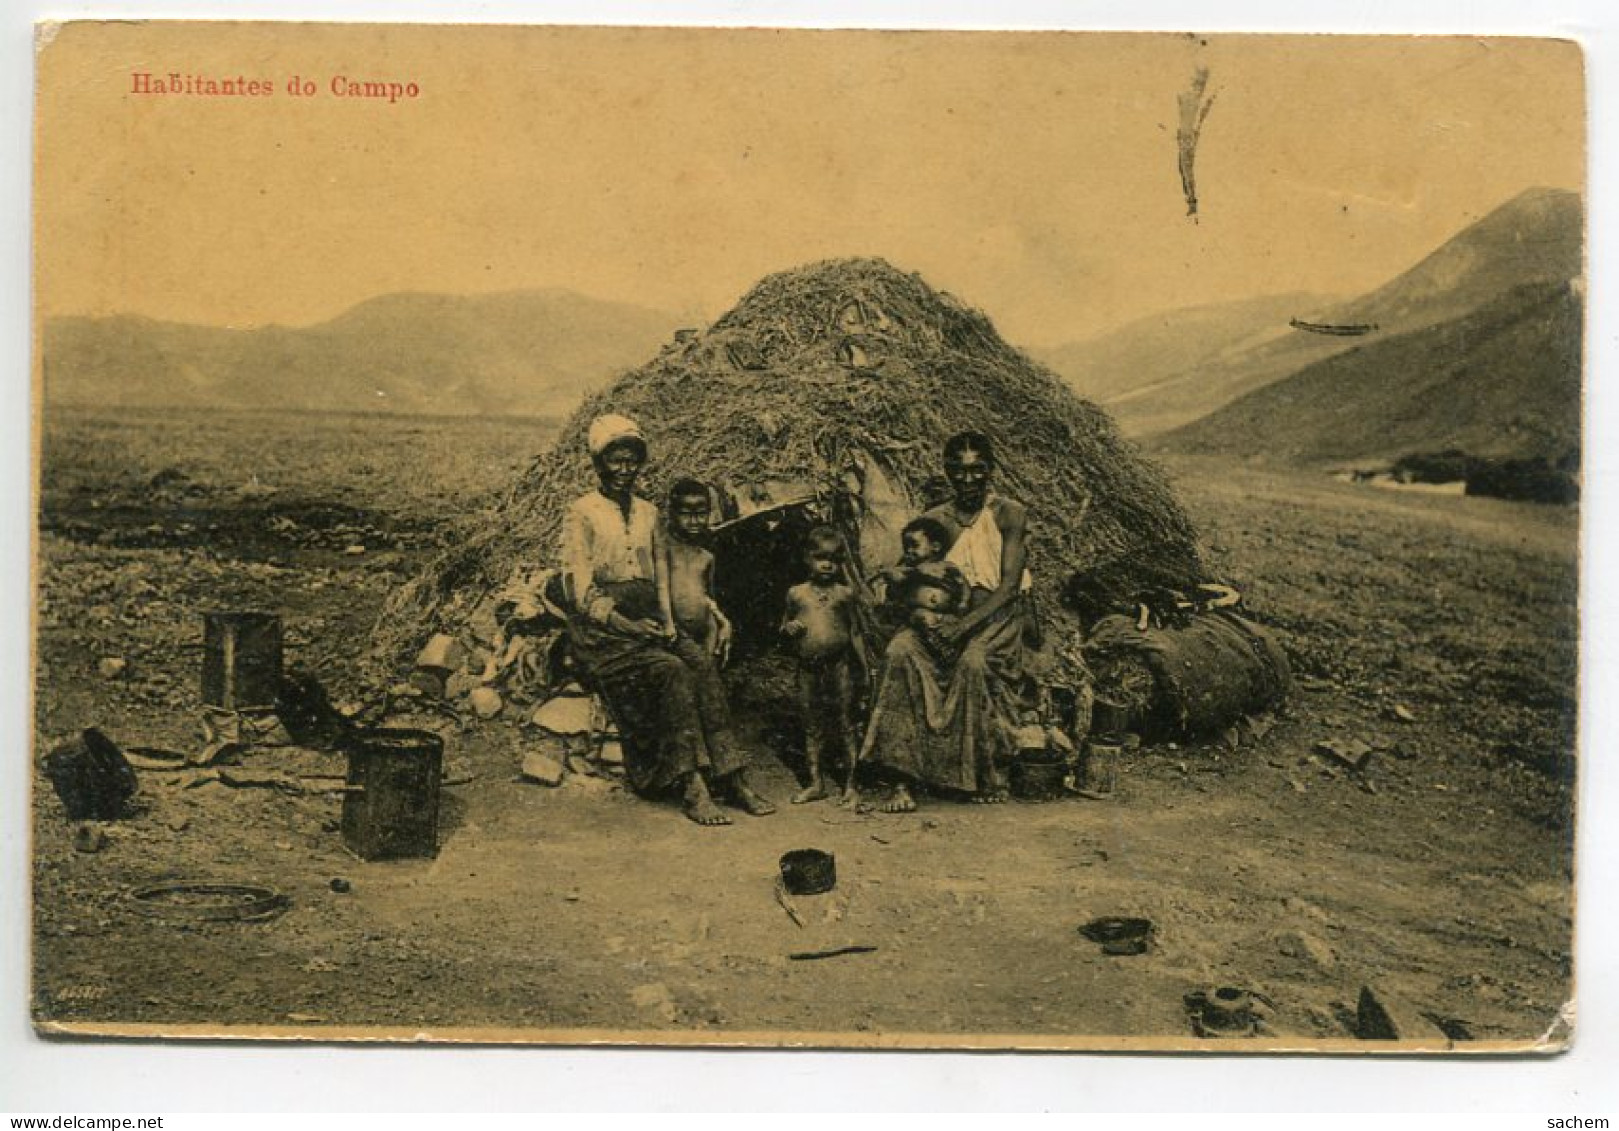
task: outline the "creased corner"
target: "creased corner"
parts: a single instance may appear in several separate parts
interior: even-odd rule
[[[1577,1009],[1574,999],[1570,999],[1562,1005],[1557,1014],[1541,1035],[1536,1039],[1531,1047],[1531,1051],[1543,1053],[1558,1054],[1566,1052],[1572,1047]]]

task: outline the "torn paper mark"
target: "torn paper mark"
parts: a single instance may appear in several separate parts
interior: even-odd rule
[[[1190,88],[1178,96],[1179,114],[1179,127],[1177,133],[1178,161],[1180,177],[1187,206],[1187,215],[1196,222],[1198,211],[1198,200],[1195,181],[1195,153],[1202,127],[1214,102],[1214,95],[1206,93],[1209,79],[1209,68],[1200,66],[1196,70]]]

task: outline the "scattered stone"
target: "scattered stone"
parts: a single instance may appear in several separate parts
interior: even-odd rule
[[[584,756],[576,754],[569,754],[566,763],[568,771],[572,774],[584,776],[590,776],[594,774],[594,768]]]
[[[458,671],[448,676],[444,683],[445,697],[451,700],[474,695],[483,686],[480,674],[468,671]]]
[[[352,890],[352,885],[349,880],[343,877],[334,877],[329,882],[330,891],[340,894],[349,894]]]
[[[479,718],[484,719],[492,718],[500,713],[504,704],[500,695],[495,689],[485,686],[478,686],[469,693],[469,703]]]
[[[94,824],[82,823],[75,828],[73,836],[73,845],[76,850],[82,853],[92,854],[100,851],[107,845],[107,838],[105,830]]]
[[[348,556],[362,556],[367,552],[367,548],[364,544],[355,543],[345,547],[343,553]]]
[[[127,672],[128,662],[124,657],[105,657],[98,662],[97,669],[98,674],[101,678],[110,680],[119,678]]]
[[[1337,956],[1330,946],[1317,936],[1301,930],[1289,930],[1276,937],[1278,951],[1285,956],[1306,962],[1322,973],[1330,973],[1337,968]]]
[[[541,704],[532,715],[531,720],[534,725],[557,735],[577,735],[589,733],[592,727],[594,713],[591,699],[581,691],[572,694],[565,688],[563,692]]]
[[[1358,1002],[1354,1036],[1366,1040],[1424,1040],[1449,1039],[1448,1035],[1435,1023],[1408,1003],[1385,991],[1375,991],[1371,986],[1362,986]]]
[[[622,766],[624,761],[624,755],[621,743],[617,740],[610,739],[603,742],[599,750],[597,757],[600,763],[607,766]]]
[[[446,671],[461,669],[466,658],[466,650],[453,636],[440,633],[430,638],[418,655],[413,666],[419,668],[431,668]]]
[[[421,695],[434,699],[444,699],[446,691],[446,679],[439,671],[432,669],[417,669],[410,674],[407,681]]]
[[[535,752],[524,756],[522,771],[524,776],[547,786],[559,786],[566,775],[566,768],[562,761],[548,754],[541,752]]]
[[[1317,906],[1301,898],[1290,896],[1283,901],[1283,907],[1290,915],[1307,917],[1323,923],[1327,922],[1329,917],[1326,912]]]
[[[631,992],[631,1000],[637,1008],[655,1020],[667,1024],[674,1024],[678,1019],[678,1011],[672,996],[667,986],[661,983],[653,983],[635,987]]]
[[[1394,717],[1399,720],[1406,723],[1414,723],[1418,720],[1416,716],[1409,708],[1402,704],[1395,704],[1392,710]]]
[[[420,698],[423,693],[421,689],[409,683],[401,683],[388,688],[387,696],[394,698],[413,699]]]
[[[178,815],[168,819],[166,826],[172,831],[177,832],[181,832],[189,827],[190,821],[189,817],[184,815]]]
[[[1327,757],[1357,772],[1365,769],[1374,752],[1373,746],[1358,738],[1348,738],[1319,741],[1313,746],[1313,752]]]

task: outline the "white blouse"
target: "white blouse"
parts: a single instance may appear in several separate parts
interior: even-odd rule
[[[628,519],[617,503],[596,491],[574,500],[566,512],[562,530],[561,563],[574,606],[593,622],[604,623],[614,608],[613,600],[598,589],[603,584],[636,580],[654,580],[654,542],[659,510],[648,501],[632,496]]]

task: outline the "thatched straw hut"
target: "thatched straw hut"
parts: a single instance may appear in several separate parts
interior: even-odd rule
[[[903,522],[937,500],[942,441],[959,430],[978,429],[998,444],[997,490],[1026,503],[1031,519],[1031,565],[1043,610],[1056,610],[1077,575],[1091,595],[1123,596],[1149,586],[1186,587],[1201,576],[1194,530],[1165,481],[1099,408],[1075,395],[1061,380],[1003,341],[987,317],[880,259],[826,261],[767,277],[704,333],[681,332],[659,355],[586,401],[557,440],[426,572],[394,595],[376,632],[382,655],[401,661],[433,631],[456,631],[517,572],[553,561],[564,506],[594,482],[583,442],[589,420],[606,410],[631,416],[647,433],[652,458],[642,487],[655,502],[672,478],[691,475],[715,486],[726,522],[719,531],[720,597],[737,616],[740,637],[780,615],[771,599],[796,579],[797,547],[791,543],[806,510],[844,522],[853,548],[868,568],[895,561]]]

